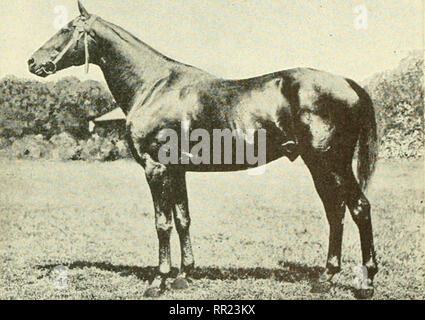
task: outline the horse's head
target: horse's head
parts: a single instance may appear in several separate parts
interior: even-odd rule
[[[89,48],[94,40],[92,29],[92,25],[96,20],[96,16],[89,14],[79,0],[78,2],[79,9],[81,15],[70,22],[49,40],[39,49],[36,51],[28,61],[29,71],[32,73],[42,77],[46,77],[60,70],[68,68],[72,66],[79,66],[85,64],[88,72],[89,54]]]

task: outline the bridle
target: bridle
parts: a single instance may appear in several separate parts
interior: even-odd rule
[[[57,70],[57,64],[69,50],[72,46],[77,47],[80,40],[84,37],[85,59],[85,70],[87,74],[89,71],[89,60],[90,58],[88,46],[88,37],[94,23],[97,19],[97,16],[91,14],[90,18],[86,19],[82,17],[74,23],[75,29],[70,41],[68,43],[55,58],[51,61],[46,64],[53,67],[47,69],[43,65],[43,71],[47,74],[54,74]]]

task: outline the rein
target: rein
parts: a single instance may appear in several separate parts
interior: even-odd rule
[[[44,72],[50,74],[54,74],[57,69],[57,64],[69,50],[73,45],[76,47],[83,36],[84,38],[85,62],[85,70],[87,74],[89,71],[89,62],[90,56],[88,46],[88,37],[91,30],[92,26],[97,19],[93,14],[88,20],[79,20],[75,25],[75,30],[73,36],[69,42],[61,51],[55,58],[52,62],[48,62],[52,64],[53,68],[52,70],[46,70],[43,66]],[[89,24],[86,23],[91,20]]]

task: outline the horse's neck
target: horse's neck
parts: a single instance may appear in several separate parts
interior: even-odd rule
[[[168,76],[171,69],[178,63],[167,58],[154,50],[121,28],[116,26],[101,19],[94,24],[93,28],[96,34],[96,57],[94,61],[102,70],[110,90],[119,106],[120,106],[126,114],[139,96],[148,93],[158,80]]]

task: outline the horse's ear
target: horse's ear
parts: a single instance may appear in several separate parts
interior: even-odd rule
[[[78,6],[81,16],[85,18],[89,18],[90,16],[90,15],[86,9],[85,9],[80,0],[78,0]]]

